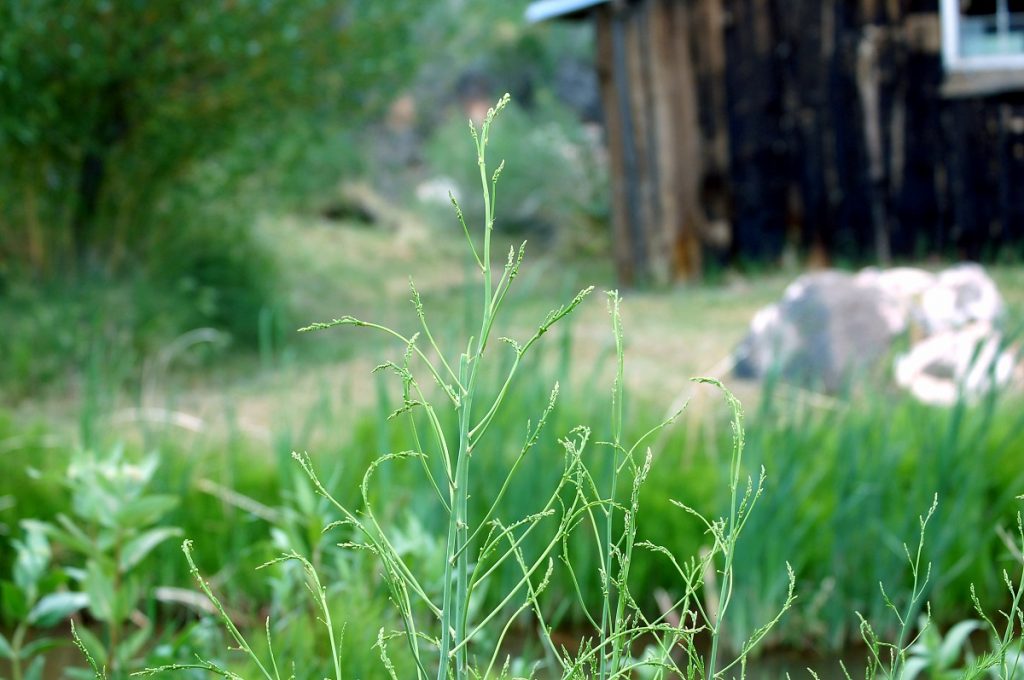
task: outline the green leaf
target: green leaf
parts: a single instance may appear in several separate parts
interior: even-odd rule
[[[169,538],[180,536],[183,532],[177,527],[162,527],[147,531],[131,540],[123,547],[120,558],[120,568],[122,572],[127,572],[139,563],[155,548],[161,543]]]
[[[94,680],[98,677],[94,671],[90,669],[80,668],[71,668],[64,671],[66,677],[70,680]]]
[[[128,575],[123,578],[118,589],[114,593],[113,621],[123,621],[127,619],[132,611],[136,609],[144,592],[141,583],[140,575]]]
[[[95,560],[91,560],[87,563],[86,572],[86,577],[83,583],[84,590],[88,594],[89,604],[89,610],[96,619],[106,622],[114,622],[115,606],[115,593],[112,581]]]
[[[972,632],[981,628],[981,621],[969,619],[958,623],[949,630],[942,643],[938,653],[938,662],[940,669],[947,669],[952,667],[960,657],[965,643]]]
[[[152,631],[152,627],[145,627],[137,631],[123,641],[114,652],[121,666],[127,666],[134,659],[145,644],[150,638]]]
[[[70,644],[65,640],[54,638],[39,638],[24,646],[21,651],[21,655],[23,659],[31,658],[44,652],[59,647],[65,647]]]
[[[69,567],[64,568],[63,572],[69,579],[80,584],[84,582],[87,576],[86,570],[76,567]]]
[[[922,657],[915,656],[907,660],[907,661],[904,665],[901,677],[902,680],[912,680],[924,670],[925,670],[928,664],[927,660]]]
[[[57,521],[61,524],[61,529],[53,525],[48,525],[46,530],[54,542],[75,550],[81,554],[88,555],[92,552],[93,548],[92,543],[88,536],[69,518],[62,514],[57,516]]]
[[[45,573],[51,558],[50,546],[45,534],[47,524],[27,519],[20,524],[25,532],[23,541],[14,540],[13,544],[17,552],[13,572],[13,578],[15,583],[27,593],[32,593]]]
[[[141,528],[154,524],[177,505],[178,500],[175,496],[167,495],[151,495],[135,499],[124,504],[118,511],[117,523],[123,527]]]
[[[41,656],[37,656],[23,673],[24,680],[42,680],[45,663],[45,658]]]
[[[13,659],[14,657],[14,652],[5,636],[0,632],[0,658]]]
[[[31,611],[28,616],[28,623],[44,627],[50,627],[74,613],[89,605],[90,599],[86,593],[65,591],[50,594],[42,598]]]
[[[11,621],[22,621],[28,616],[29,606],[25,592],[9,581],[0,581],[0,604],[4,617]]]

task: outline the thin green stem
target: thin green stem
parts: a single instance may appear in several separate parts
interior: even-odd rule
[[[12,655],[11,662],[12,676],[14,680],[22,680],[21,655],[24,639],[28,629],[28,624],[23,622],[17,626],[11,640]]]
[[[502,486],[482,519],[477,523],[477,527],[469,538],[468,543],[462,547],[463,551],[477,538],[491,519],[502,501],[520,464],[536,443],[543,428],[556,402],[560,386],[556,383],[550,395],[548,405],[543,412],[536,426],[503,480]]]
[[[434,338],[427,322],[424,306],[419,293],[410,277],[409,282],[411,291],[413,295],[413,303],[422,328],[431,346],[437,354],[438,358],[450,377],[459,385],[459,379],[445,358],[444,354],[441,350]]]
[[[366,321],[349,316],[344,316],[327,322],[319,322],[299,329],[300,332],[305,332],[330,328],[342,325],[349,325],[369,328],[380,331],[397,339],[411,348],[420,358],[438,385],[444,389],[446,384],[443,378],[425,354],[416,344],[413,339],[405,336],[391,328],[372,322]],[[461,391],[465,391],[463,385],[457,382],[456,386]],[[455,400],[453,395],[448,395],[454,404]]]
[[[730,511],[727,531],[723,537],[721,548],[723,553],[724,563],[722,574],[722,581],[719,594],[719,607],[714,622],[708,622],[712,632],[712,644],[707,665],[706,680],[714,680],[721,635],[721,623],[731,598],[734,549],[736,538],[738,503],[737,496],[744,444],[744,432],[742,422],[743,414],[739,401],[716,379],[699,378],[694,381],[716,385],[724,393],[733,413],[733,450],[731,464],[729,485],[730,489]]]
[[[455,671],[457,680],[465,680],[469,674],[466,645],[472,636],[468,636],[469,558],[467,547],[469,540],[468,495],[470,464],[474,444],[470,436],[473,400],[476,392],[479,366],[492,329],[496,310],[493,305],[493,285],[491,263],[491,246],[494,221],[493,186],[488,187],[485,155],[491,121],[508,100],[507,96],[488,112],[478,138],[474,129],[484,202],[484,241],[481,261],[483,284],[481,325],[475,348],[470,345],[460,365],[459,383],[463,388],[463,397],[459,404],[459,442],[454,489],[453,512],[450,516],[447,572],[451,561],[455,559],[455,602],[451,601],[450,593],[452,586],[449,573],[446,573],[445,594],[448,598],[448,605],[455,607],[454,634]],[[440,663],[443,674],[447,663],[447,644],[443,643]],[[449,630],[445,625],[442,635],[445,641],[449,638]],[[445,605],[443,618],[450,619],[450,609]]]
[[[612,633],[612,605],[615,598],[621,599],[621,593],[615,592],[615,579],[612,574],[614,545],[613,537],[614,527],[614,513],[618,479],[619,474],[617,456],[621,449],[623,410],[623,397],[624,353],[618,292],[611,292],[608,297],[616,348],[616,375],[613,387],[612,422],[612,458],[610,469],[608,504],[605,509],[604,600],[602,610],[600,638],[603,643]],[[600,677],[604,680],[616,669],[609,667],[607,655],[601,654]],[[617,656],[617,645],[613,645],[612,656]]]
[[[274,680],[273,676],[269,673],[259,658],[253,651],[220,602],[213,593],[208,583],[202,576],[194,561],[191,551],[192,542],[187,540],[182,543],[182,548],[189,566],[190,572],[202,591],[217,610],[220,619],[240,650],[248,656],[267,680]]]

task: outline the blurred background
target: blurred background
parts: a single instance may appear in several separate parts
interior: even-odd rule
[[[467,119],[477,123],[505,91],[513,96],[492,132],[489,159],[506,161],[497,196],[496,253],[526,239],[528,257],[501,334],[520,337],[584,285],[624,289],[629,432],[636,437],[689,399],[687,415],[655,441],[656,470],[645,496],[646,538],[689,556],[709,542],[700,525],[668,502],[673,497],[715,516],[725,510],[730,442],[727,408],[715,394],[690,386],[690,375],[727,378],[753,315],[807,271],[911,264],[933,272],[964,259],[982,262],[1001,295],[1000,347],[1013,348],[1024,312],[1024,6],[1017,0],[519,0],[497,3],[462,0],[218,0],[207,2],[6,0],[0,10],[0,676],[80,678],[81,659],[68,643],[67,617],[78,620],[90,649],[114,674],[202,654],[225,659],[225,641],[192,589],[179,538],[193,538],[199,563],[239,620],[258,629],[269,613],[290,659],[326,659],[298,571],[253,569],[282,550],[297,549],[324,571],[339,621],[348,621],[346,668],[354,677],[385,677],[373,646],[379,626],[398,626],[371,560],[332,549],[345,536],[319,532],[334,517],[290,460],[292,450],[308,451],[342,498],[355,502],[364,466],[384,452],[414,448],[407,430],[386,419],[401,403],[401,385],[370,371],[405,348],[350,329],[300,336],[297,327],[347,314],[416,330],[407,281],[413,276],[440,342],[455,355],[478,315],[472,264],[448,195],[456,197],[477,235],[484,206]],[[1008,602],[1000,573],[1021,561],[1013,535],[1024,479],[1024,409],[1013,387],[936,409],[885,383],[850,384],[830,392],[768,378],[734,385],[748,407],[748,471],[768,468],[767,492],[737,557],[740,574],[728,640],[736,648],[782,604],[787,560],[796,568],[799,602],[768,640],[764,677],[813,664],[824,676],[859,656],[856,610],[894,630],[877,583],[898,599],[910,595],[904,543],[916,543],[919,515],[941,497],[924,553],[934,568],[927,590],[940,631],[972,616],[970,585],[992,610]],[[543,450],[577,424],[592,423],[597,440],[608,436],[614,343],[602,300],[590,300],[537,352],[494,430],[494,449],[475,494],[485,499],[556,380],[564,387]],[[378,480],[411,562],[437,565],[443,520],[412,469],[398,468]],[[650,610],[677,585],[665,563],[644,555],[635,565],[636,591]],[[534,512],[532,490],[558,476],[540,464],[520,474],[508,516]],[[573,585],[557,575],[548,598],[567,641],[577,637],[582,617],[565,606]],[[537,659],[526,621],[515,653]]]

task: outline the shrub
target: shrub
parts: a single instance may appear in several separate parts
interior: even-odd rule
[[[39,3],[4,3],[0,15],[0,176],[3,180],[0,258],[10,268],[23,261],[39,272],[72,265],[118,268],[139,252],[148,255],[179,228],[179,223],[151,221],[169,195],[207,159],[219,158],[218,170],[236,180],[257,172],[275,141],[287,136],[278,126],[297,123],[322,128],[327,110],[346,117],[381,106],[388,82],[382,75],[404,73],[410,56],[408,35],[414,3],[376,3],[354,0],[342,6],[322,0],[270,3],[249,0],[195,4],[167,1],[123,4],[90,0],[70,4],[51,0]],[[262,153],[223,154],[257,146]]]
[[[511,105],[504,115],[503,126],[491,141],[493,154],[507,161],[508,168],[503,174],[499,199],[502,216],[495,224],[496,229],[512,234],[526,234],[535,239],[551,239],[564,246],[578,246],[586,252],[602,252],[607,246],[605,225],[608,219],[609,204],[606,169],[600,157],[598,141],[590,138],[573,114],[548,96],[541,96],[535,107],[529,110]],[[446,169],[456,168],[454,188],[468,214],[480,214],[484,208],[482,198],[469,190],[479,181],[475,173],[473,151],[459,142],[465,134],[465,122],[453,119],[440,127],[428,143],[427,157],[437,173],[444,174]]]

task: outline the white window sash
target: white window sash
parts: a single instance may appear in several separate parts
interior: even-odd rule
[[[993,54],[964,56],[961,52],[962,43],[961,36],[961,17],[958,0],[941,0],[942,55],[945,68],[949,71],[958,71],[962,72],[1010,70],[1024,68],[1024,54]]]

